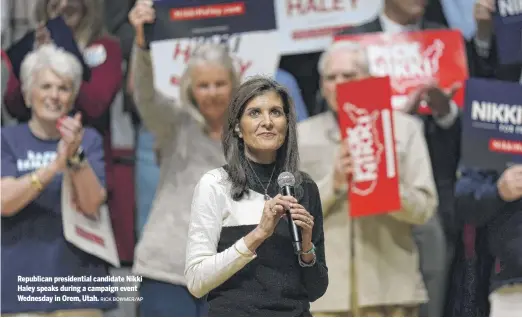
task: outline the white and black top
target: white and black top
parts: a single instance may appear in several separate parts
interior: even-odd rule
[[[257,226],[261,218],[265,202],[263,193],[273,170],[273,165],[264,165],[250,162],[263,185],[259,183],[248,167],[247,172],[250,192],[238,201],[233,201],[230,192],[231,186],[226,167],[212,170],[203,176],[196,187],[193,199],[188,241],[185,275],[190,292],[200,298],[208,293],[209,316],[310,316],[310,302],[316,300],[324,294],[328,285],[328,273],[325,261],[322,211],[318,188],[314,181],[307,175],[302,172],[302,183],[296,186],[296,198],[314,217],[313,242],[316,248],[316,264],[311,267],[301,267],[294,253],[286,218],[282,218],[275,230],[274,234],[259,247],[254,256],[247,248],[243,238]],[[272,197],[278,194],[277,177],[280,172],[276,168],[267,193]]]

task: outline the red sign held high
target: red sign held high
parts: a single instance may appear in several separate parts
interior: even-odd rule
[[[367,56],[371,75],[377,77],[389,76],[391,80],[392,95],[391,102],[394,109],[401,109],[408,100],[409,96],[420,87],[430,81],[435,80],[442,89],[448,89],[457,83],[463,83],[468,77],[467,60],[462,36],[459,31],[449,30],[430,30],[415,32],[405,32],[396,34],[374,33],[336,36],[335,41],[353,41],[362,45],[366,48]],[[464,101],[464,89],[460,88],[456,93],[453,99],[458,106],[462,108]],[[419,113],[426,114],[432,113],[428,106],[423,101],[419,109]]]

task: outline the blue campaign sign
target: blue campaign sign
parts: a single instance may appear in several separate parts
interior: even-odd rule
[[[465,106],[462,119],[461,163],[467,167],[502,172],[506,167],[516,163],[522,163],[522,88],[520,84],[516,83],[484,79],[472,78],[467,81],[466,86]]]
[[[497,0],[497,10],[494,19],[494,24],[497,41],[497,45],[500,62],[503,64],[512,64],[522,62],[522,0]]]
[[[259,31],[267,31],[276,29],[276,20],[273,0],[230,0],[226,1],[220,0],[155,0],[154,5],[156,12],[156,22],[146,28],[147,42],[183,38],[206,37],[214,35],[223,35]]]

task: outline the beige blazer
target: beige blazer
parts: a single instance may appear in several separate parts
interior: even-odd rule
[[[412,225],[425,223],[435,212],[438,202],[437,194],[432,174],[431,162],[422,130],[422,123],[413,117],[399,112],[393,112],[402,209],[389,214],[353,219],[349,219],[349,206],[346,192],[336,195],[333,191],[333,173],[334,159],[338,151],[340,136],[337,121],[330,111],[311,118],[298,124],[298,137],[301,162],[301,169],[311,175],[318,185],[323,206],[326,256],[326,261],[329,271],[329,286],[325,295],[311,305],[313,312],[350,311],[351,292],[352,282],[356,287],[359,307],[383,305],[419,304],[427,301],[427,295],[419,269],[418,251],[412,236]],[[352,261],[350,249],[350,222],[353,222],[356,277],[356,282],[349,281]]]

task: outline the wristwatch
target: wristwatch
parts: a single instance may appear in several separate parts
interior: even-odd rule
[[[84,164],[85,158],[85,154],[83,148],[80,146],[76,152],[73,156],[67,159],[67,167],[73,170],[77,170],[82,167],[83,162]]]

